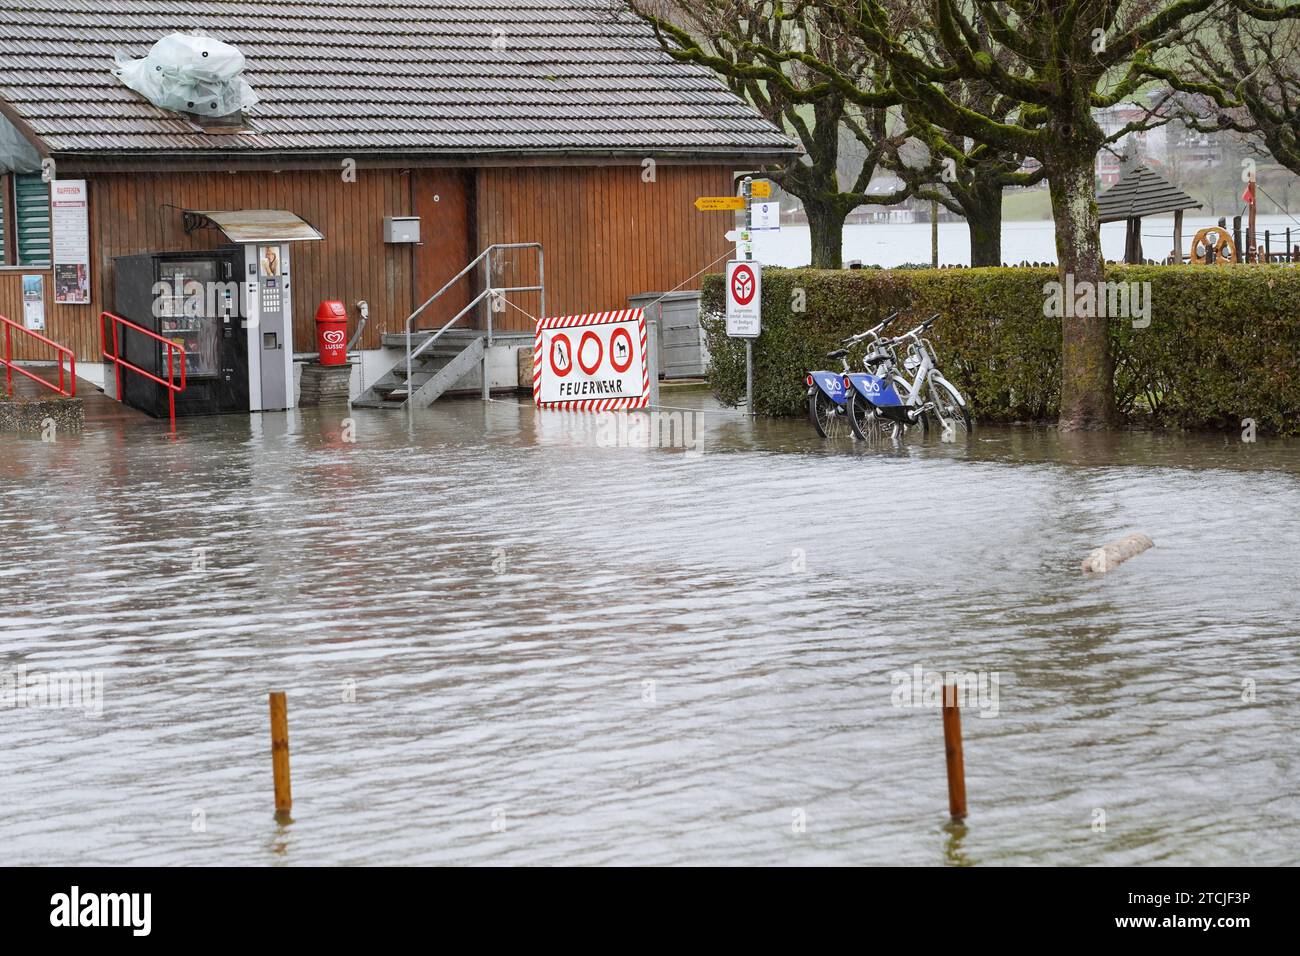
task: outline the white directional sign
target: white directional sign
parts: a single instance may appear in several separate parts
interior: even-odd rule
[[[726,293],[726,332],[730,337],[751,338],[758,337],[761,331],[761,264],[755,261],[728,261],[725,277]]]
[[[752,215],[752,229],[756,231],[761,230],[780,230],[780,204],[776,202],[754,202],[751,207]]]

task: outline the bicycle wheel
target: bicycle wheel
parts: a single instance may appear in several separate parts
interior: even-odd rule
[[[848,434],[849,428],[844,407],[837,404],[819,389],[814,388],[808,400],[809,416],[819,435],[824,438],[841,438]]]
[[[944,440],[964,440],[971,431],[971,419],[969,408],[958,391],[949,382],[932,379],[929,384],[930,400],[935,404],[932,413]]]
[[[853,432],[858,439],[872,444],[876,444],[895,437],[898,430],[897,424],[880,418],[876,415],[874,406],[854,390],[849,397],[847,417]]]

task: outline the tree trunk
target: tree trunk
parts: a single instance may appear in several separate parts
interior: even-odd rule
[[[843,267],[843,229],[848,210],[834,204],[813,203],[805,201],[805,209],[808,220],[811,243],[811,264],[812,268],[831,269],[839,269]]]
[[[1109,319],[1095,314],[1080,316],[1067,297],[1063,326],[1062,375],[1060,428],[1072,430],[1107,428],[1114,423],[1113,367],[1107,326]],[[1093,154],[1083,151],[1087,160],[1049,169],[1049,184],[1054,217],[1060,280],[1065,288],[1081,289],[1091,282],[1095,303],[1097,294],[1103,296],[1104,266],[1100,243],[1100,226],[1095,196]]]
[[[992,186],[976,191],[972,190],[971,195],[963,205],[963,212],[967,220],[970,242],[972,267],[1000,266],[1002,262],[1001,228],[1002,222],[1002,187]]]

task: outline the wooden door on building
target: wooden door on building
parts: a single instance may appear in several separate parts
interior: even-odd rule
[[[417,307],[440,289],[478,254],[472,231],[473,179],[467,172],[456,169],[417,169],[412,171],[413,208],[420,221],[421,244],[415,249],[415,291],[413,308]],[[479,287],[471,274],[449,289],[424,311],[416,324],[421,328],[439,328],[466,306]],[[456,327],[470,328],[478,326],[479,308],[460,321]]]

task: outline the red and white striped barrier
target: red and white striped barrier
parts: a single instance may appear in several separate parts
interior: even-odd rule
[[[595,412],[619,409],[644,408],[649,403],[650,388],[645,317],[642,309],[622,310],[539,319],[535,332],[533,389],[535,405],[540,408]]]

